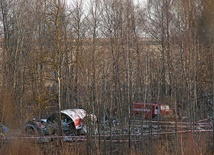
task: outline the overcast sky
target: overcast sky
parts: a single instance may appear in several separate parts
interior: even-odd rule
[[[139,4],[137,3],[142,4],[142,7],[146,4],[147,0],[133,0],[135,4]],[[81,0],[67,0],[68,4],[71,4],[73,1],[74,3]],[[82,0],[82,2],[87,4],[88,2],[89,4],[90,0]]]

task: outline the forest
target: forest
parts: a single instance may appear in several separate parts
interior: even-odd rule
[[[0,0],[0,105],[0,120],[11,129],[20,129],[26,120],[33,117],[40,118],[46,117],[53,111],[77,107],[82,107],[91,113],[96,114],[101,121],[108,109],[111,116],[117,117],[122,122],[129,118],[130,106],[133,102],[151,103],[155,102],[166,103],[177,113],[177,106],[181,104],[182,115],[189,122],[196,122],[203,119],[214,118],[214,0],[148,0],[144,2],[129,0],[75,0],[71,1],[67,0]],[[206,143],[212,144],[214,151],[214,139]],[[204,154],[203,150],[199,150],[196,154]],[[184,151],[175,154],[189,154]]]

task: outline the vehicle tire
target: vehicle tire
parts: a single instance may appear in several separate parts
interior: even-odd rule
[[[35,130],[31,127],[26,127],[25,129],[25,133],[29,135],[35,135]]]

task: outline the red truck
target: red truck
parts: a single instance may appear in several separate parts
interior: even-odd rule
[[[171,116],[173,112],[170,108],[168,104],[152,103],[141,103],[137,102],[139,103],[133,103],[131,106],[131,116],[134,117],[141,117],[147,119],[151,118],[152,119],[156,117],[154,116],[160,116],[167,117]]]

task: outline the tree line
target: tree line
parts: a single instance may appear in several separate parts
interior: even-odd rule
[[[18,118],[17,125],[21,124],[24,120],[32,115],[43,115],[51,107],[55,107],[59,110],[67,108],[82,107],[99,116],[103,116],[107,109],[119,118],[128,117],[129,107],[132,102],[157,102],[167,103],[176,110],[177,105],[181,104],[184,114],[192,121],[214,116],[214,61],[213,43],[214,13],[214,2],[210,0],[149,0],[145,3],[135,3],[131,0],[91,0],[85,3],[81,0],[77,0],[69,3],[65,0],[36,0],[32,1],[24,0],[1,0],[0,5],[1,64],[0,73],[1,82],[0,89],[1,97],[0,108],[1,119],[9,123]],[[29,107],[34,107],[30,112]]]

